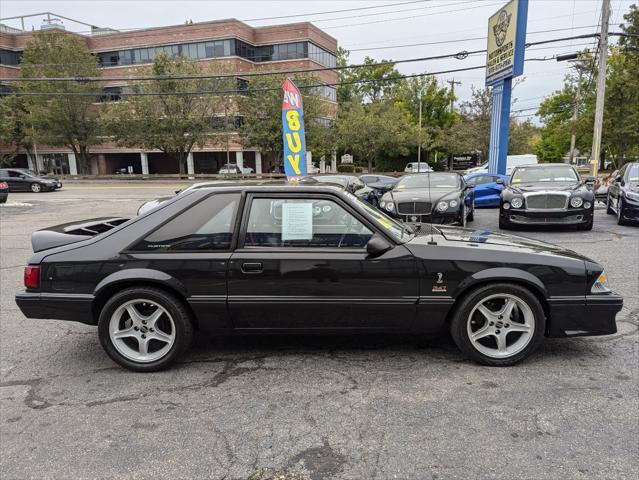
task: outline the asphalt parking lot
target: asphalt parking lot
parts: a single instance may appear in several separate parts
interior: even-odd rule
[[[566,246],[605,265],[612,287],[624,296],[624,308],[617,318],[619,332],[614,336],[546,340],[540,351],[524,363],[512,368],[486,368],[465,360],[448,337],[426,339],[407,336],[271,337],[201,339],[171,371],[140,375],[118,368],[101,349],[95,328],[66,322],[24,319],[12,297],[22,286],[22,271],[31,253],[29,237],[33,230],[59,223],[106,215],[134,215],[142,200],[169,194],[184,184],[72,183],[55,193],[12,193],[0,212],[0,475],[4,480],[30,478],[195,478],[264,479],[282,472],[284,479],[386,479],[503,478],[548,479],[639,478],[639,227],[620,226],[598,206],[593,231],[528,231],[516,233]],[[473,227],[497,230],[497,209],[478,210]]]

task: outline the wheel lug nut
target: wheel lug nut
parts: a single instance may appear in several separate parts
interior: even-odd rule
[[[491,326],[494,326],[494,322],[490,321],[492,322],[489,322],[490,327]]]
[[[136,326],[135,328],[134,326],[134,330],[137,331],[140,329]]]
[[[500,334],[500,330],[497,329],[495,332],[496,334]]]
[[[503,315],[499,315],[498,318],[499,320],[503,319]]]
[[[509,326],[509,325],[507,322],[505,325],[505,328],[508,328]]]
[[[147,337],[145,336],[147,335],[143,334],[140,336],[144,339]]]
[[[148,321],[144,320],[143,319],[142,324],[146,325],[148,323],[146,322]]]
[[[153,332],[154,332],[154,329],[152,328],[148,331]]]

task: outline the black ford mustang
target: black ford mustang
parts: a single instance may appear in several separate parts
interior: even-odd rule
[[[382,331],[432,333],[448,326],[457,345],[467,356],[486,365],[511,365],[533,353],[545,336],[605,335],[616,332],[615,315],[622,307],[622,298],[609,289],[602,266],[567,249],[524,238],[441,225],[422,237],[339,187],[326,185],[278,185],[270,184],[238,183],[191,190],[134,219],[110,218],[63,225],[32,234],[34,252],[24,273],[26,291],[16,294],[16,302],[26,317],[71,320],[97,326],[99,338],[108,355],[119,364],[135,371],[152,371],[166,367],[188,348],[195,331],[218,333],[297,332],[351,332]]]
[[[501,194],[499,224],[500,228],[507,229],[517,225],[574,225],[583,230],[591,230],[593,225],[595,193],[586,184],[594,184],[594,178],[590,177],[584,182],[578,173],[572,166],[565,164],[533,164],[515,168],[508,183]]]
[[[462,176],[456,173],[442,172],[409,175],[402,177],[394,187],[383,195],[380,201],[380,207],[394,218],[413,224],[425,223],[456,224],[466,226],[467,221],[472,221],[474,217],[474,196],[471,185],[467,185]]]

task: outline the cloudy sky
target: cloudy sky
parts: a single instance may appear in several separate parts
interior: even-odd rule
[[[359,62],[366,56],[378,59],[406,59],[481,49],[485,48],[487,18],[507,1],[479,0],[425,0],[421,1],[391,0],[369,1],[350,0],[330,1],[318,0],[290,1],[274,0],[205,0],[197,1],[159,0],[74,0],[37,1],[23,0],[0,0],[0,18],[49,11],[99,26],[120,29],[134,29],[184,23],[187,19],[196,22],[228,18],[237,18],[255,26],[285,23],[296,21],[311,21],[335,37],[340,45],[351,51],[351,63]],[[530,0],[527,42],[592,33],[598,30],[602,0]],[[523,78],[517,85],[513,94],[516,99],[513,110],[533,109],[547,95],[561,86],[568,64],[551,61],[527,61]],[[483,54],[460,60],[450,59],[399,64],[397,68],[405,74],[431,72],[484,64]],[[541,58],[575,51],[593,44],[592,40],[581,39],[529,48],[525,58]],[[461,100],[468,98],[472,86],[483,87],[483,71],[476,71],[437,75],[440,81],[454,80],[463,82],[456,90]],[[636,0],[612,0],[611,31],[617,31],[623,15]],[[64,21],[69,30],[81,31],[84,27]],[[531,115],[535,110],[524,110],[519,115]],[[291,18],[264,18],[297,15]],[[10,25],[16,21],[3,21]]]

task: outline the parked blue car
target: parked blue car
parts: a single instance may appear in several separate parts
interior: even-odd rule
[[[475,173],[465,177],[466,184],[474,185],[474,199],[476,207],[499,207],[500,203],[500,195],[509,177],[507,175],[503,175],[483,173]],[[497,179],[501,179],[503,183],[497,183]]]

